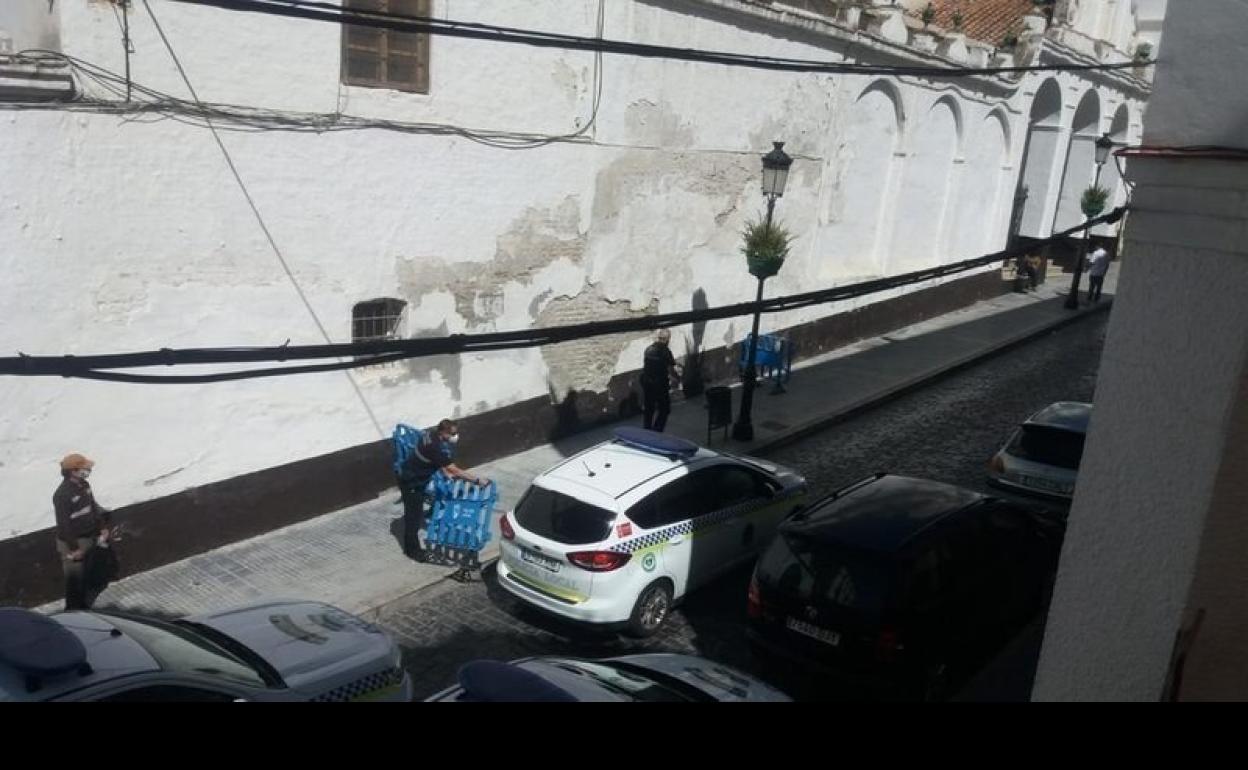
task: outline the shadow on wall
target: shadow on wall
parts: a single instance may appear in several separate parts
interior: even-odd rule
[[[552,402],[555,403],[555,422],[548,435],[552,443],[561,439],[569,437],[581,431],[583,427],[582,421],[577,409],[578,393],[575,389],[569,389],[562,401],[559,401],[553,384],[548,379],[548,389],[550,393]]]
[[[703,346],[706,327],[706,321],[698,321],[691,326],[691,335],[685,335],[686,351],[681,385],[684,396],[688,399],[701,395],[706,387],[703,368]],[[709,306],[705,291],[699,287],[691,296],[691,309],[695,311],[707,310]]]

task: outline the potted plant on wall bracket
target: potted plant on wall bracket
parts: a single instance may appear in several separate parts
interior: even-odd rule
[[[1104,210],[1109,198],[1109,190],[1098,185],[1092,185],[1085,189],[1081,198],[1081,209],[1087,219],[1092,219],[1100,215]]]
[[[928,3],[922,10],[920,13],[920,18],[923,23],[925,28],[931,25],[935,18],[936,12],[932,4]]]
[[[955,33],[962,33],[964,25],[964,17],[959,8],[952,13],[951,22],[952,26]]]
[[[788,256],[792,237],[789,231],[780,224],[756,221],[747,222],[743,235],[742,252],[746,255],[749,272],[757,278],[766,279],[777,274]]]

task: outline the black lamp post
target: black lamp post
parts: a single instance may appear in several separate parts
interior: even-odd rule
[[[757,375],[755,363],[761,311],[756,309],[752,322],[752,328],[745,369],[743,373],[743,393],[738,419],[732,430],[732,437],[739,441],[752,441],[754,434],[751,418],[752,404]],[[784,192],[788,175],[793,159],[782,150],[784,142],[773,142],[773,149],[762,158],[762,191],[767,200],[766,229],[770,230],[775,202]],[[765,276],[759,276],[756,302],[762,302]]]
[[[1091,230],[1087,228],[1084,232],[1084,245],[1073,271],[1071,290],[1065,303],[1066,309],[1076,309],[1078,305],[1078,294],[1083,264],[1087,256],[1091,241]],[[1095,141],[1095,159],[1096,167],[1095,178],[1093,187],[1098,189],[1102,170],[1114,145],[1107,132]],[[1092,218],[1085,212],[1085,220]]]

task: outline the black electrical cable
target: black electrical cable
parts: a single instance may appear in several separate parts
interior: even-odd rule
[[[245,348],[208,348],[81,356],[18,356],[0,358],[0,375],[77,377],[137,382],[210,382],[351,368],[423,356],[526,348],[612,334],[636,332],[749,315],[755,312],[776,313],[863,296],[940,277],[945,277],[1018,256],[1041,246],[1101,224],[1117,222],[1127,210],[1122,207],[1022,248],[1008,249],[962,261],[890,277],[782,297],[699,310],[556,327],[445,337],[297,346]],[[325,368],[293,367],[219,373],[174,378],[101,372],[105,369],[125,369],[155,366],[248,363],[347,357],[368,357],[314,366]]]
[[[186,4],[376,28],[399,32],[466,38],[550,48],[592,51],[649,58],[660,58],[780,71],[846,74],[913,76],[937,78],[1036,72],[1124,70],[1154,63],[1133,61],[1107,64],[1054,64],[995,68],[963,67],[878,66],[752,55],[728,52],[655,45],[542,32],[531,30],[356,9],[331,4],[293,0],[174,0]]]
[[[53,59],[65,62],[79,81],[75,99],[69,102],[0,102],[2,110],[84,112],[122,116],[123,122],[148,123],[165,120],[221,131],[252,133],[275,131],[322,133],[376,129],[419,135],[456,136],[498,149],[519,150],[532,149],[560,142],[574,143],[588,141],[585,136],[596,123],[602,96],[601,62],[596,68],[593,104],[589,118],[581,128],[569,134],[541,134],[470,128],[440,123],[416,123],[365,118],[338,113],[309,113],[185,100],[136,83],[132,86],[139,97],[125,103],[122,76],[87,61],[53,51],[29,48],[17,56],[29,59]],[[94,85],[117,97],[118,101],[98,99],[87,94],[86,84]]]

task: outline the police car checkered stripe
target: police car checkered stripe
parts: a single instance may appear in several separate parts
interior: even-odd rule
[[[395,668],[377,672],[312,698],[312,702],[347,702],[367,695],[375,691],[401,684],[402,678],[402,669]]]
[[[789,489],[777,497],[762,501],[744,503],[709,513],[696,519],[686,521],[612,545],[608,550],[623,553],[632,553],[661,544],[678,535],[692,535],[729,519],[745,515],[759,509],[775,504],[784,499],[800,494],[800,489]]]

